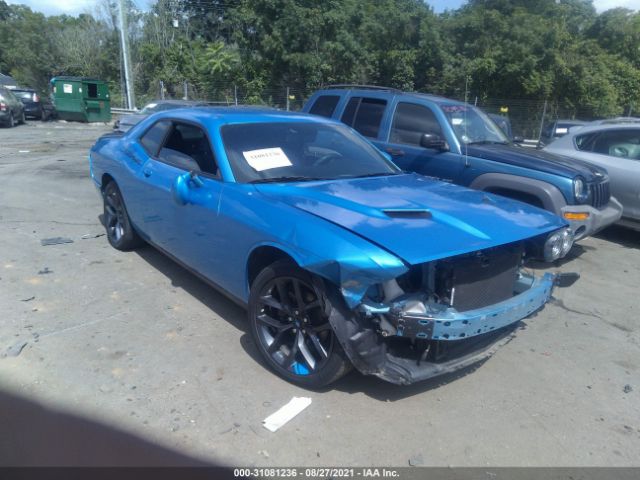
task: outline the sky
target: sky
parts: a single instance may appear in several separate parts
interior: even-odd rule
[[[92,12],[99,0],[5,0],[10,4],[27,4],[32,10],[37,11],[50,15],[62,14],[77,15],[84,12]],[[594,0],[594,4],[598,12],[617,7],[624,7],[636,10],[640,10],[640,0]],[[461,6],[466,0],[427,0],[427,3],[431,5],[438,14],[446,9],[455,9]],[[146,10],[149,4],[153,3],[154,0],[134,0],[138,7]]]

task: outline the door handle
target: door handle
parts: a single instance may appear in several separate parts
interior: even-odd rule
[[[386,149],[387,153],[388,153],[393,156],[402,156],[406,153],[404,151],[400,149],[388,148]]]

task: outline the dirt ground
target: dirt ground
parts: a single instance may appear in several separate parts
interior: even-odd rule
[[[125,254],[110,248],[98,219],[103,205],[88,175],[87,150],[110,126],[55,122],[31,122],[13,129],[0,130],[0,389],[124,431],[195,457],[238,465],[406,466],[411,463],[440,466],[640,466],[640,297],[640,233],[614,227],[575,246],[571,260],[550,270],[577,271],[583,276],[573,287],[556,291],[556,300],[524,325],[513,340],[475,370],[402,388],[354,372],[324,392],[307,392],[283,381],[264,368],[246,330],[244,311],[151,247]],[[274,434],[262,427],[261,421],[295,396],[311,396],[312,405]],[[41,246],[41,238],[67,237],[74,243]]]

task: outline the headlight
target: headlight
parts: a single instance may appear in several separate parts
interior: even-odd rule
[[[562,231],[562,251],[561,258],[567,255],[571,249],[573,245],[574,239],[574,235],[572,230],[567,228]]]
[[[589,196],[588,188],[585,182],[582,178],[579,177],[573,180],[573,188],[575,200],[579,203],[585,203]]]
[[[552,262],[560,258],[563,258],[570,250],[573,244],[573,234],[571,230],[567,228],[565,228],[551,234],[547,239],[544,245],[544,258],[546,262]]]

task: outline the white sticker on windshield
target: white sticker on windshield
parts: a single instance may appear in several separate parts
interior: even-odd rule
[[[291,166],[291,162],[281,148],[277,147],[275,148],[270,148],[247,151],[243,152],[245,159],[254,170],[260,171],[282,167]]]
[[[455,126],[462,125],[463,121],[463,119],[461,118],[452,118],[452,124]]]

